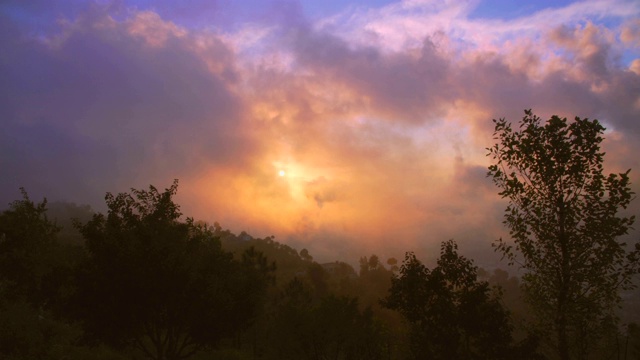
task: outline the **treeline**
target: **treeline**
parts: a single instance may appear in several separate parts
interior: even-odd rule
[[[245,233],[236,235],[215,224],[211,226],[183,216],[173,198],[177,190],[177,182],[162,192],[153,188],[106,196],[107,214],[92,214],[89,208],[57,203],[52,206],[57,219],[50,218],[47,201],[33,202],[26,192],[0,215],[0,356],[4,359],[421,359],[544,359],[548,353],[540,336],[528,328],[527,309],[521,300],[518,280],[500,269],[491,274],[474,266],[472,261],[459,254],[454,241],[443,242],[436,266],[430,270],[410,252],[400,265],[395,258],[383,262],[375,255],[361,258],[359,270],[343,262],[318,264],[306,249],[298,251],[271,238],[257,239]],[[610,329],[600,347],[594,350],[593,358],[638,358],[640,354],[640,331],[632,325],[626,329]]]

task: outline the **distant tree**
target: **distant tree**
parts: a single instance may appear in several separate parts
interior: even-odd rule
[[[398,261],[396,258],[392,257],[387,260],[387,264],[389,265],[391,271],[394,272],[398,270],[399,269],[397,265]]]
[[[310,255],[309,251],[305,248],[300,251],[300,256],[303,260],[308,261],[313,261],[313,257]]]
[[[311,360],[320,359],[369,360],[382,359],[384,354],[383,347],[384,343],[380,326],[373,317],[373,313],[368,309],[361,311],[356,298],[340,297],[331,294],[317,298],[304,282],[295,278],[285,287],[278,302],[273,323],[273,332],[275,336],[268,351],[268,359],[307,359]]]
[[[526,272],[522,279],[526,295],[536,314],[542,329],[546,330],[560,359],[586,358],[601,336],[600,329],[615,328],[614,309],[620,301],[618,290],[632,287],[631,276],[639,270],[640,244],[636,242],[635,249],[628,251],[627,244],[617,239],[627,233],[634,221],[634,217],[619,215],[620,211],[628,206],[633,197],[628,176],[629,172],[604,176],[603,171],[604,154],[600,149],[605,128],[596,120],[576,118],[572,123],[553,115],[544,125],[529,109],[516,132],[505,119],[494,120],[496,144],[487,150],[494,162],[489,168],[488,174],[500,189],[500,195],[509,200],[503,223],[509,228],[513,243],[499,239],[496,244],[497,249],[512,263],[518,263]]]
[[[307,277],[312,285],[315,293],[321,297],[327,295],[329,291],[329,286],[328,282],[330,278],[330,274],[319,264],[314,262],[308,266],[306,273]]]
[[[269,236],[264,238],[256,238],[246,233],[245,239],[235,235],[228,230],[224,230],[216,222],[213,227],[210,227],[214,236],[219,237],[224,250],[234,253],[235,259],[240,259],[243,252],[252,248],[261,253],[269,259],[277,264],[275,275],[278,284],[285,284],[296,276],[297,273],[304,272],[309,265],[309,261],[303,260],[297,250],[285,244],[277,242],[273,236]]]
[[[368,263],[368,267],[370,270],[374,270],[382,266],[379,259],[377,255],[373,255],[369,257]]]
[[[533,320],[532,313],[529,305],[525,300],[520,282],[520,278],[516,276],[510,276],[507,271],[500,269],[495,269],[492,273],[484,271],[484,276],[480,275],[481,269],[478,276],[483,280],[485,280],[492,286],[500,288],[501,292],[501,301],[505,307],[510,310],[511,320],[514,326],[514,337],[521,338],[527,335],[530,331],[530,325]]]
[[[393,273],[385,268],[377,255],[373,254],[368,257],[365,256],[360,258],[360,263],[359,276],[353,288],[355,292],[350,295],[354,296],[358,296],[361,302],[366,305],[375,308],[380,306],[380,298],[386,295],[391,284],[391,280]]]
[[[85,223],[91,220],[94,212],[89,205],[78,205],[74,203],[61,201],[58,201],[47,204],[47,213],[49,218],[56,222],[54,223],[61,228],[57,238],[61,244],[70,245],[74,245],[80,247],[84,245],[84,240],[78,229],[74,225],[75,222],[80,222]]]
[[[79,226],[86,241],[87,257],[78,274],[78,286],[75,303],[88,335],[113,346],[136,348],[148,358],[160,360],[184,359],[245,327],[257,313],[270,268],[265,259],[255,252],[248,252],[241,262],[234,260],[232,254],[223,251],[219,241],[206,226],[196,225],[191,218],[181,221],[179,207],[172,199],[177,190],[177,181],[162,193],[151,185],[148,191],[132,189],[131,193],[122,193],[116,196],[106,193],[108,215],[96,214],[90,222]]]
[[[381,264],[378,256],[374,254],[368,258],[365,256],[360,258],[360,270],[359,275],[362,276],[366,276],[369,272],[377,270],[381,268],[384,268],[382,264]]]
[[[477,269],[471,261],[457,253],[457,245],[452,241],[442,243],[440,257],[435,268],[431,270],[424,266],[413,253],[407,253],[398,274],[393,277],[389,294],[382,302],[384,306],[399,311],[411,325],[411,352],[414,359],[516,359],[535,358],[535,343],[524,343],[519,346],[513,346],[508,312],[501,304],[498,294],[489,287],[488,283],[477,280]]]

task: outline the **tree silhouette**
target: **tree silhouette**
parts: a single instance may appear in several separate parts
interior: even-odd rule
[[[471,261],[457,253],[457,245],[452,241],[442,243],[440,257],[435,268],[431,270],[424,266],[413,253],[407,253],[398,274],[393,277],[389,294],[382,302],[384,306],[399,311],[411,325],[410,351],[415,359],[489,359],[535,358],[535,344],[524,344],[518,347],[513,346],[508,312],[503,307],[496,293],[492,291],[488,284],[477,280],[477,269]]]
[[[233,260],[232,254],[223,251],[218,240],[205,225],[196,225],[191,218],[181,221],[179,207],[171,200],[177,189],[177,181],[162,193],[151,185],[148,191],[132,189],[131,193],[106,194],[106,202],[109,210],[107,216],[98,213],[86,224],[80,226],[88,252],[87,260],[80,269],[78,275],[78,289],[75,302],[88,335],[114,346],[132,346],[151,359],[184,359],[245,327],[255,315],[269,277],[270,267],[260,253],[248,252],[241,262]]]
[[[276,335],[272,341],[267,358],[280,359],[352,359],[356,360],[383,359],[383,342],[381,328],[374,320],[371,310],[367,307],[363,312],[359,308],[357,298],[336,296],[332,294],[326,295],[315,293],[300,279],[294,278],[287,285],[280,296],[273,321],[273,331]]]
[[[0,358],[7,359],[40,358],[54,358],[69,354],[77,334],[78,329],[55,319],[51,310],[60,303],[59,292],[63,282],[63,266],[67,259],[56,239],[60,228],[47,217],[47,199],[37,204],[32,201],[25,190],[21,188],[22,198],[11,203],[9,209],[0,213]]]
[[[303,260],[308,261],[313,261],[313,257],[310,255],[309,251],[305,248],[300,251],[300,256]]]
[[[12,202],[9,209],[0,214],[0,288],[1,294],[5,297],[24,300],[36,305],[42,305],[51,294],[51,278],[53,274],[54,265],[58,263],[56,237],[61,228],[47,218],[47,199],[37,204],[32,201],[25,190],[21,187],[22,199]]]
[[[494,120],[496,144],[487,150],[494,161],[487,173],[501,190],[499,194],[510,201],[505,211],[504,223],[509,229],[513,244],[500,239],[496,244],[497,248],[511,263],[518,262],[526,271],[523,280],[524,289],[542,328],[547,332],[560,359],[585,358],[600,336],[598,330],[615,324],[614,310],[620,299],[617,290],[631,287],[631,276],[637,271],[640,246],[637,242],[633,251],[627,251],[627,244],[617,239],[628,232],[635,217],[619,215],[619,211],[626,208],[632,199],[628,172],[603,176],[604,153],[600,149],[604,127],[596,120],[575,118],[573,123],[553,115],[544,125],[530,110],[526,110],[517,132],[504,119]]]

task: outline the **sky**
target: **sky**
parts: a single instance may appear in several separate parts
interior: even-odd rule
[[[454,238],[461,246],[461,252],[482,257],[489,266],[500,260],[489,245],[505,233],[501,220],[506,203],[486,175],[489,163],[486,148],[493,144],[493,118],[519,122],[527,108],[544,119],[552,116],[597,118],[606,125],[606,171],[619,172],[630,168],[634,189],[638,191],[640,136],[640,1],[626,0],[547,1],[466,0],[240,1],[4,0],[0,10],[0,205],[19,198],[21,186],[35,199],[63,200],[88,205],[105,212],[104,195],[152,185],[164,190],[179,178],[177,201],[185,215],[260,237],[274,235],[277,241],[308,250],[320,261],[348,260],[372,254],[402,259],[405,251],[414,251],[426,258],[436,258],[440,242]],[[636,200],[630,212],[640,209]]]

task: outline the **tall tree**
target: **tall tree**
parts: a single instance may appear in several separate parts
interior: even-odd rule
[[[132,189],[132,193],[107,194],[106,201],[109,210],[107,216],[98,213],[86,224],[80,226],[88,252],[87,261],[79,270],[76,303],[88,334],[111,345],[133,346],[149,358],[160,360],[184,359],[243,328],[255,316],[269,276],[264,275],[272,270],[261,254],[251,251],[245,254],[241,262],[234,260],[232,254],[223,251],[219,241],[205,225],[197,225],[191,218],[181,221],[179,207],[172,199],[177,190],[177,181],[162,193],[151,185],[148,191]]]
[[[617,291],[632,287],[631,278],[639,267],[640,243],[631,250],[619,237],[627,233],[634,221],[634,217],[619,213],[629,205],[633,195],[630,187],[629,170],[623,173],[603,175],[604,154],[600,148],[605,128],[596,120],[575,118],[573,123],[554,115],[545,123],[527,109],[517,131],[505,119],[495,120],[494,138],[498,142],[487,151],[493,162],[487,174],[500,189],[499,195],[509,200],[503,223],[508,227],[513,243],[499,239],[494,246],[512,263],[518,263],[526,272],[523,277],[524,289],[542,328],[546,330],[560,359],[586,358],[599,335],[596,330],[615,323],[614,309],[621,299]]]

